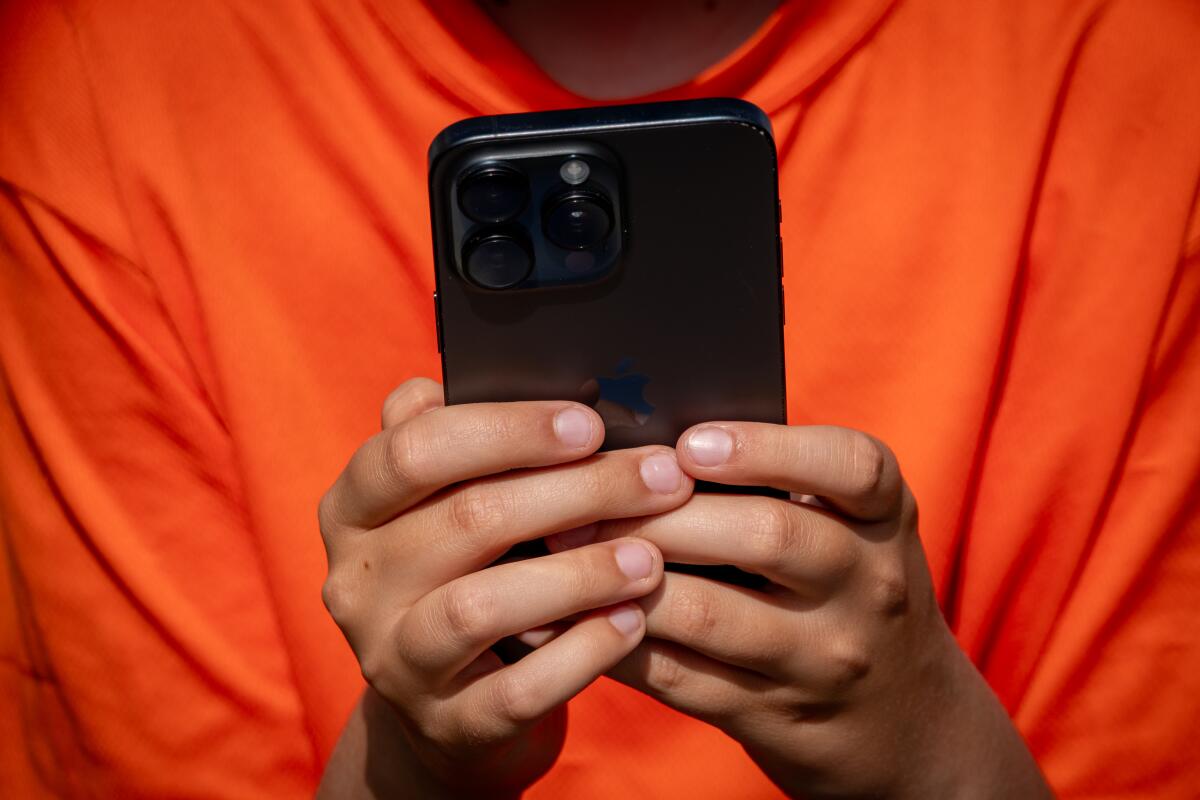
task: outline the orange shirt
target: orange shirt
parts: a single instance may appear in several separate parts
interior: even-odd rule
[[[297,797],[309,794],[362,684],[353,657],[320,603],[325,562],[315,522],[316,501],[354,449],[377,428],[380,402],[391,387],[413,375],[438,376],[425,174],[427,145],[438,129],[463,116],[584,104],[551,82],[469,2],[62,2],[0,4],[0,783],[6,796]],[[944,608],[961,642],[1005,702],[1062,797],[1192,797],[1200,781],[1193,745],[1200,713],[1200,491],[1200,219],[1200,6],[1189,0],[978,0],[820,0],[786,5],[741,49],[666,97],[742,95],[771,114],[782,160],[790,420],[865,428],[894,446],[922,507],[922,534]],[[731,739],[603,678],[574,701],[563,757],[530,797],[769,797],[778,794]]]

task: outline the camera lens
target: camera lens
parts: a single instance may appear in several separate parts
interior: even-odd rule
[[[482,223],[498,223],[510,220],[519,214],[526,205],[529,195],[528,183],[524,175],[512,168],[502,165],[487,165],[469,174],[461,180],[458,186],[458,201],[463,212],[474,221]]]
[[[526,278],[532,268],[533,260],[530,250],[525,243],[509,233],[497,232],[479,238],[469,243],[464,254],[464,263],[467,276],[475,283],[488,289],[504,289],[514,286]]]
[[[611,206],[603,196],[592,192],[571,192],[552,200],[544,219],[544,229],[548,238],[558,246],[570,250],[583,250],[596,246],[607,237],[612,227],[612,217]]]

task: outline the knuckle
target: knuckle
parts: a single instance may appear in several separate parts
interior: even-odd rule
[[[447,499],[449,519],[456,533],[465,534],[472,546],[480,539],[487,538],[502,530],[511,510],[512,503],[504,492],[495,486],[475,484],[468,484],[449,494]]]
[[[405,718],[419,738],[440,747],[453,739],[452,731],[454,727],[454,722],[447,710],[449,704],[430,697],[417,695],[408,699],[405,710]]]
[[[876,439],[862,432],[852,430],[847,432],[846,441],[846,456],[848,492],[856,496],[868,496],[878,492],[884,480],[888,462],[889,454],[885,447]]]
[[[919,511],[917,502],[915,497],[906,484],[902,489],[900,503],[900,522],[905,530],[914,532],[918,530],[919,522]]]
[[[415,387],[417,396],[422,402],[440,406],[444,404],[445,397],[443,385],[438,381],[425,377],[419,377],[410,380],[409,383]]]
[[[444,589],[441,606],[441,614],[445,623],[445,628],[455,639],[475,641],[489,628],[494,610],[495,602],[493,596],[487,590],[464,581],[448,584]]]
[[[317,506],[317,518],[321,535],[327,542],[337,526],[338,515],[333,492],[331,488],[325,492],[320,499]]]
[[[399,389],[394,390],[383,400],[383,407],[379,415],[379,421],[385,429],[396,425],[397,421],[401,419],[404,412],[408,407],[408,384],[402,384]]]
[[[831,585],[838,584],[848,579],[859,565],[860,551],[855,542],[846,536],[831,535],[822,537],[811,549],[809,572],[816,579]]]
[[[857,636],[845,632],[831,637],[826,650],[826,663],[825,668],[827,684],[834,695],[843,695],[850,691],[868,675],[871,669],[871,659],[870,648]]]
[[[873,611],[887,618],[901,616],[907,611],[909,604],[909,582],[903,570],[897,567],[884,570],[880,569],[872,576],[869,594]]]
[[[412,699],[415,687],[406,670],[404,651],[399,645],[395,624],[381,627],[374,626],[369,630],[364,630],[352,646],[363,680],[385,698],[394,703],[406,703]]]
[[[349,626],[357,615],[357,591],[345,578],[331,573],[322,584],[321,595],[323,603],[327,611],[340,628],[344,629]]]
[[[765,571],[797,575],[821,581],[837,581],[843,579],[854,570],[859,557],[858,550],[851,540],[826,530],[796,506],[775,500],[763,499],[747,514],[748,526],[746,541],[753,564]]]
[[[442,387],[437,381],[426,378],[410,378],[390,392],[383,402],[384,411],[394,411],[409,408],[419,408],[442,401]]]
[[[436,382],[424,377],[416,377],[405,381],[389,393],[382,404],[382,422],[386,428],[414,411],[439,404],[442,400],[441,386]]]
[[[486,742],[486,735],[477,715],[466,713],[454,703],[426,698],[415,718],[419,733],[425,740],[434,744],[442,754],[454,758],[469,752],[475,747]]]
[[[359,656],[358,661],[361,676],[366,683],[385,697],[391,696],[388,678],[390,674],[389,664],[377,651],[373,650]]]
[[[651,650],[648,655],[645,677],[645,684],[655,695],[670,695],[682,689],[686,678],[685,670],[680,662],[666,653],[659,650]]]
[[[800,533],[796,527],[799,523],[793,516],[789,507],[783,503],[763,498],[754,502],[747,515],[746,531],[747,535],[745,543],[756,566],[777,571],[787,564],[796,547]]]
[[[406,405],[407,396],[412,392],[411,381],[402,384],[388,394],[383,403],[381,413],[381,420],[384,427],[388,427],[390,421],[395,419]]]
[[[841,711],[843,704],[835,701],[821,700],[814,700],[809,692],[799,692],[793,691],[789,696],[781,697],[770,709],[784,715],[788,724],[810,724],[827,722],[833,718]]]
[[[679,632],[686,642],[698,643],[710,640],[718,625],[719,618],[713,594],[704,589],[690,588],[676,592],[670,607],[670,616],[669,623],[673,629]]]
[[[514,677],[513,672],[509,670],[498,672],[491,685],[490,703],[493,713],[503,722],[522,724],[535,720],[540,714],[536,687],[531,686],[529,682]]]
[[[409,425],[402,425],[389,429],[383,434],[386,438],[382,463],[377,466],[380,476],[385,485],[401,489],[415,485],[421,472],[422,450]]]

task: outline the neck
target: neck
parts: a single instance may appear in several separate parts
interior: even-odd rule
[[[684,84],[735,50],[757,30],[778,5],[780,0],[608,0],[602,3],[538,0],[479,0],[485,11],[552,79],[574,94],[596,100],[617,100],[650,94]]]

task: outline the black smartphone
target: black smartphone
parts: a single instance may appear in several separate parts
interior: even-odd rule
[[[768,117],[754,105],[740,100],[718,98],[479,117],[454,123],[437,136],[429,151],[429,176],[436,277],[435,305],[446,403],[570,398],[594,406],[606,423],[604,450],[674,442],[693,423],[724,419],[785,423],[782,266],[776,152]],[[692,570],[744,583],[729,571],[709,567]],[[708,484],[699,491],[755,491]]]

